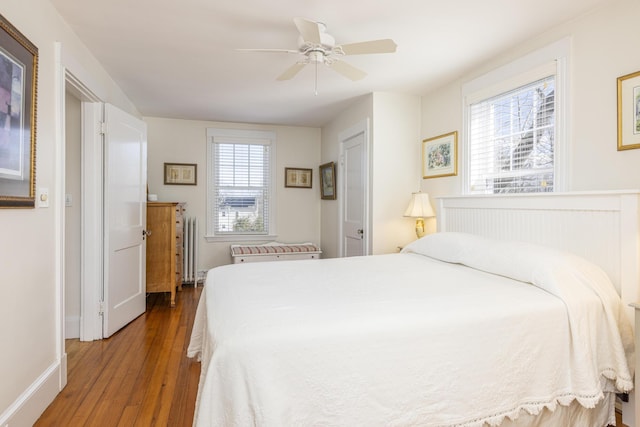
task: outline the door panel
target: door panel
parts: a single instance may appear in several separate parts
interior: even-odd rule
[[[343,244],[343,253],[345,257],[366,255],[365,238],[365,190],[365,181],[366,177],[365,160],[365,146],[364,133],[360,132],[344,142],[344,150],[343,154],[344,168],[344,179],[343,192],[344,196],[343,209],[344,209],[343,216],[344,219],[343,226],[344,239]]]
[[[105,120],[106,124],[105,147],[104,208],[105,220],[105,283],[103,297],[103,336],[107,338],[144,312],[146,301],[145,271],[146,247],[143,232],[146,226],[146,148],[146,123],[110,105],[105,105]]]

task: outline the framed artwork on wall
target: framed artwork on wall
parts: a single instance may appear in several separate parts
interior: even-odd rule
[[[456,131],[423,140],[422,149],[422,168],[423,178],[433,178],[457,175],[457,131]]]
[[[312,169],[296,168],[285,168],[285,187],[290,188],[312,188]]]
[[[0,208],[33,208],[35,204],[35,159],[38,49],[0,14]]]
[[[164,185],[197,185],[197,164],[177,163],[164,163]]]
[[[336,200],[336,181],[335,162],[330,162],[320,166],[319,168],[321,184],[320,186],[321,192],[321,199],[326,200]]]
[[[617,150],[624,150],[640,148],[640,71],[617,78]]]

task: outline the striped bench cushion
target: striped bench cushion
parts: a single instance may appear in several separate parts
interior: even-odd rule
[[[303,244],[279,244],[275,245],[271,244],[263,245],[231,245],[231,250],[232,256],[247,255],[263,255],[280,254],[303,253],[320,253],[321,251],[317,245],[309,243]]]

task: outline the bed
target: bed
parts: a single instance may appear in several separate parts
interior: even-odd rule
[[[498,197],[456,197],[439,199],[438,232],[405,246],[402,253],[349,258],[222,266],[209,271],[195,318],[188,355],[202,360],[194,426],[291,426],[374,426],[379,425],[470,426],[572,425],[601,426],[614,423],[615,393],[632,391],[634,360],[631,302],[638,301],[638,192],[610,192]],[[622,408],[626,425],[635,426],[635,407],[628,403]]]

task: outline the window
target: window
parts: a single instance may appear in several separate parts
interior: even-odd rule
[[[564,39],[530,54],[463,85],[465,125],[462,169],[464,194],[503,194],[562,191],[566,188],[565,149],[568,138],[567,129],[564,123],[568,84],[567,69],[570,40]]]
[[[554,191],[555,98],[555,74],[515,89],[469,105],[469,193],[517,193]]]
[[[215,129],[208,129],[208,178],[207,227],[207,237],[230,240],[242,240],[242,238],[254,238],[258,235],[267,238],[275,234],[274,225],[274,208],[275,202],[273,184],[273,178],[275,159],[275,134],[271,132]]]

